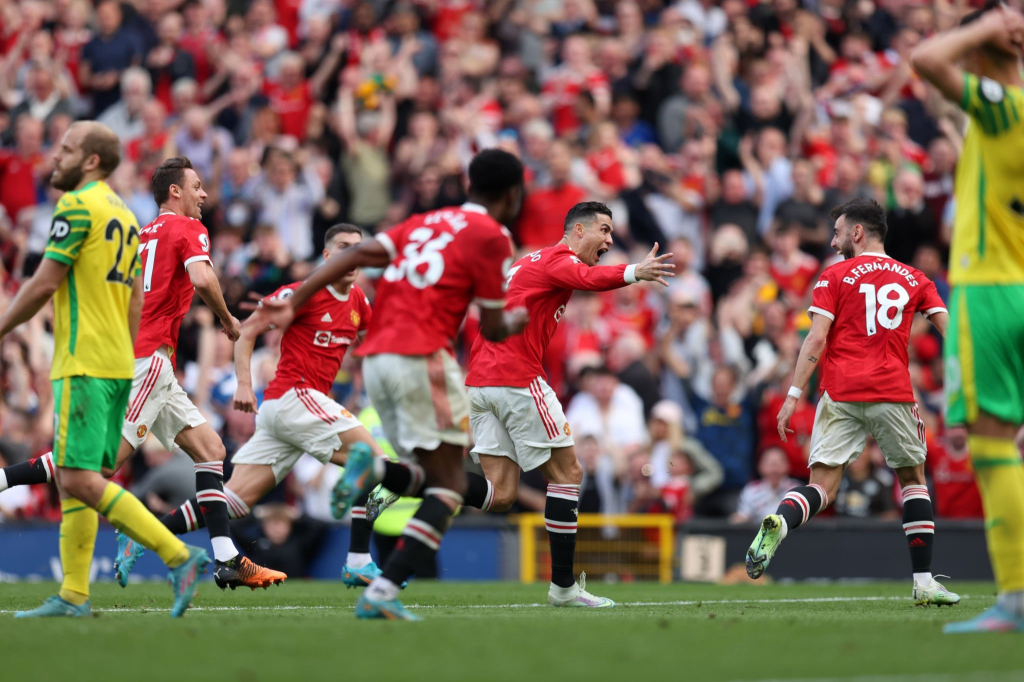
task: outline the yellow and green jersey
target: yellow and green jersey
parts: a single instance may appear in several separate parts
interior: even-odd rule
[[[54,298],[55,350],[50,379],[79,376],[115,379],[132,379],[134,374],[134,355],[128,321],[133,278],[139,274],[138,252],[139,230],[136,217],[105,182],[92,182],[81,189],[63,194],[56,207],[44,256],[70,267]]]
[[[951,284],[1024,284],[1024,122],[1024,88],[1000,84],[990,79],[966,74],[960,107],[971,116],[962,154],[957,166],[954,191],[956,212],[950,260],[949,279]]]

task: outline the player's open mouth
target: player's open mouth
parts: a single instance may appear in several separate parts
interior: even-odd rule
[[[600,248],[597,253],[597,258],[600,259],[602,255],[603,255],[608,252],[609,248]]]

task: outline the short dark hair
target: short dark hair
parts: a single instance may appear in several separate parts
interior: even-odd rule
[[[492,201],[500,199],[514,188],[523,186],[523,166],[519,159],[509,152],[497,149],[487,149],[477,154],[471,161],[468,172],[470,183],[469,194],[482,199]]]
[[[331,226],[326,232],[324,238],[324,248],[326,248],[338,234],[346,233],[353,234],[358,234],[361,238],[363,235],[362,229],[355,225],[347,223],[341,223]]]
[[[606,215],[612,218],[612,211],[606,204],[599,202],[590,201],[578,203],[573,206],[567,213],[564,224],[564,233],[569,232],[573,226],[578,222],[586,223],[595,219],[599,215]]]
[[[81,143],[81,149],[83,153],[83,160],[94,154],[99,157],[99,164],[97,170],[106,178],[112,174],[120,164],[122,158],[120,141],[115,133],[105,126],[93,125],[84,136]]]
[[[194,169],[191,161],[185,157],[173,157],[166,160],[155,169],[152,177],[151,186],[153,197],[158,206],[162,205],[169,199],[171,186],[176,185],[183,188],[185,169]]]
[[[1000,0],[988,0],[982,8],[973,11],[963,16],[960,21],[959,25],[962,27],[974,22],[981,18],[985,13],[998,8],[1003,4]]]
[[[833,208],[829,217],[834,221],[844,215],[847,221],[856,224],[861,224],[867,231],[883,242],[887,233],[887,224],[885,211],[875,200],[867,198],[857,198]]]

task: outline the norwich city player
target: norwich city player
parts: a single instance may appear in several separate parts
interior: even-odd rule
[[[34,276],[22,287],[8,309],[0,315],[0,338],[33,316],[54,295],[54,357],[51,372],[55,408],[53,450],[62,507],[60,554],[64,577],[60,592],[32,611],[16,613],[16,617],[90,616],[89,576],[100,512],[118,529],[158,554],[170,568],[175,600],[171,616],[178,617],[188,608],[209,558],[202,549],[186,546],[161,524],[134,496],[101,476],[101,468],[114,466],[134,371],[133,340],[137,333],[144,298],[137,256],[139,241],[137,219],[104,181],[120,164],[120,146],[114,131],[96,122],[77,122],[69,128],[54,155],[54,170],[49,183],[65,193],[57,204],[44,257]]]
[[[971,117],[955,177],[956,212],[949,276],[953,288],[945,350],[948,425],[965,427],[984,507],[989,551],[999,591],[997,604],[972,620],[946,625],[946,632],[1024,631],[1024,468],[1013,438],[1024,420],[1024,119],[1024,80],[1021,75],[1024,18],[1016,11],[991,2],[984,9],[966,16],[960,27],[927,40],[912,55],[915,70]]]

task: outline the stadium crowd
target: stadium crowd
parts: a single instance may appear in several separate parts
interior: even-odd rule
[[[210,195],[202,211],[225,295],[236,317],[249,291],[267,294],[315,268],[327,227],[346,220],[374,234],[416,213],[464,201],[464,171],[474,151],[497,146],[519,155],[527,169],[527,195],[513,234],[520,254],[559,241],[566,210],[581,200],[602,200],[613,208],[617,245],[601,262],[637,262],[655,241],[673,253],[678,273],[668,289],[635,285],[604,294],[575,293],[546,359],[549,382],[564,401],[585,475],[580,512],[668,512],[682,523],[695,514],[744,521],[771,512],[796,479],[805,479],[815,396],[809,390],[795,413],[790,441],[781,443],[775,423],[809,319],[805,313],[818,272],[838,258],[830,249],[830,208],[857,196],[875,197],[888,211],[887,253],[924,271],[948,297],[944,276],[953,207],[950,199],[964,118],[913,73],[907,55],[923,37],[953,25],[971,2],[800,0],[491,0],[358,1],[354,0],[0,0],[0,306],[40,262],[57,194],[47,186],[51,150],[73,119],[93,118],[109,124],[121,137],[125,159],[110,183],[145,225],[158,214],[148,188],[152,169],[170,155],[189,156]],[[1,350],[0,463],[14,463],[50,450],[52,433],[48,322],[39,316],[3,341]],[[941,338],[921,319],[911,335],[911,374],[928,432],[929,476],[938,517],[982,516],[966,452],[954,452],[943,434]],[[253,433],[253,417],[230,409],[235,385],[231,341],[216,331],[213,315],[198,302],[182,329],[178,366],[181,381],[233,451]],[[190,460],[164,452],[153,438],[120,474],[158,514],[173,508],[195,492]],[[845,479],[832,513],[856,518],[898,516],[899,491],[876,446],[871,444]],[[309,516],[326,518],[331,473],[300,466],[275,499],[303,503]],[[0,493],[0,518],[61,518],[51,489]],[[358,362],[349,357],[334,386],[337,399],[353,409],[364,405]],[[271,331],[253,359],[257,392],[273,377],[280,335]],[[465,364],[477,325],[470,318],[457,352]],[[543,507],[543,494],[524,490],[519,504]],[[372,296],[375,273],[364,272],[359,283]]]

